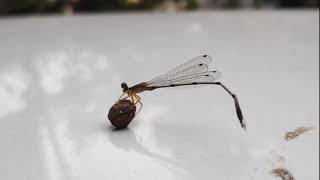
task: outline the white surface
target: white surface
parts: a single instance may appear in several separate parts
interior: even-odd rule
[[[183,14],[131,14],[81,15],[70,17],[62,17],[56,16],[0,19],[0,179],[10,180],[23,179],[33,180],[94,179],[143,179],[169,179],[265,180],[275,179],[269,172],[276,167],[287,167],[297,179],[319,180],[319,129],[312,130],[287,143],[283,138],[285,132],[292,130],[299,126],[319,126],[319,50],[319,36],[318,11],[269,11],[255,12],[247,11],[225,12],[221,11]],[[107,119],[108,110],[121,94],[120,83],[125,81],[130,85],[148,80],[200,54],[210,54],[214,61],[211,68],[222,72],[221,81],[238,95],[248,127],[246,132],[241,129],[235,113],[233,101],[228,94],[219,87],[206,87],[184,90],[159,90],[141,94],[144,107],[127,129],[115,132]],[[278,161],[277,156],[283,156],[286,160]]]

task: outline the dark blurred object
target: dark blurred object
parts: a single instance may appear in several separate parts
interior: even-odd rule
[[[63,1],[58,1],[60,2],[53,0],[0,0],[0,14],[23,14],[39,12],[55,12],[60,11],[63,4],[67,2]]]
[[[0,0],[0,14],[17,14],[40,13],[58,13],[62,12],[65,14],[71,14],[74,12],[120,11],[129,10],[152,10],[171,11],[190,10],[199,8],[200,9],[209,9],[232,8],[252,8],[250,7],[259,8],[269,7],[278,8],[291,8],[308,7],[319,8],[319,0]]]
[[[111,10],[125,10],[144,9],[149,9],[153,7],[163,1],[164,0],[82,0],[74,4],[75,10],[82,11],[92,11]]]
[[[113,11],[114,10],[131,10],[150,9],[154,7],[164,0],[0,0],[0,14],[11,14],[32,13],[36,12],[39,13],[62,12],[67,12],[67,14],[74,11],[79,12]]]
[[[199,6],[197,1],[195,0],[187,0],[186,10],[187,9],[197,9],[198,7]]]
[[[3,14],[8,13],[9,9],[8,1],[4,0],[0,0],[0,14]]]
[[[290,7],[312,7],[319,6],[319,0],[279,0],[278,2],[278,6],[281,7],[285,7],[283,8]]]
[[[128,126],[135,116],[136,108],[135,104],[133,104],[130,100],[124,99],[122,99],[111,107],[109,111],[108,118],[110,120],[111,124],[117,128],[123,128]]]
[[[297,8],[312,7],[314,8],[319,6],[319,0],[196,0],[199,4],[200,8],[212,9],[229,8],[227,9],[242,8],[265,8],[263,7],[272,8]]]

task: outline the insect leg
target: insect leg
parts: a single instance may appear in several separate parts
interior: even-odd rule
[[[135,95],[136,98],[139,102],[141,99],[141,97],[137,95]],[[136,103],[138,103],[137,101]]]
[[[129,97],[129,95],[127,95],[126,97],[123,97],[126,93],[123,93],[123,95],[116,102],[118,102],[119,100],[121,100],[121,99],[125,99]],[[123,97],[123,98],[122,97]]]
[[[118,101],[127,93],[123,93],[117,101]]]
[[[135,105],[134,96],[134,95],[129,96],[131,97],[132,103],[134,103]]]
[[[139,113],[143,106],[142,102],[140,100],[142,99],[137,95],[133,95],[136,97],[137,101],[138,102],[135,102],[140,104],[140,107],[137,113],[135,114],[137,115]]]

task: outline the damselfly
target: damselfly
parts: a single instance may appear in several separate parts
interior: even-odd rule
[[[139,97],[137,93],[141,93],[145,91],[151,91],[156,89],[165,88],[170,88],[179,87],[183,86],[190,87],[205,85],[218,85],[220,86],[231,95],[234,100],[237,115],[241,125],[245,129],[246,127],[240,107],[237,96],[234,94],[225,86],[220,82],[215,81],[222,75],[217,71],[208,71],[208,67],[212,61],[211,57],[207,55],[203,55],[190,60],[179,66],[171,70],[166,73],[154,78],[147,82],[143,82],[136,85],[130,87],[124,82],[120,85],[123,89],[123,93],[119,100],[122,99],[131,98],[131,101],[135,104],[140,103],[140,108],[136,114],[137,115],[140,111],[143,106],[140,95]]]

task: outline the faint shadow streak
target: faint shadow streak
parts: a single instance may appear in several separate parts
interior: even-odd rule
[[[72,179],[69,177],[71,177],[68,171],[63,165],[65,161],[65,158],[63,156],[63,150],[61,148],[61,144],[60,146],[59,141],[56,137],[56,132],[52,129],[48,127],[49,133],[49,137],[52,141],[53,146],[55,151],[55,157],[57,161],[58,165],[59,172],[61,173],[63,179]]]
[[[107,131],[110,131],[109,136],[108,136],[111,143],[116,147],[125,151],[129,151],[132,150],[138,153],[148,157],[159,162],[164,166],[170,170],[173,170],[172,167],[175,167],[180,169],[180,166],[175,162],[171,160],[170,159],[155,153],[151,151],[140,143],[144,140],[138,136],[134,131],[127,127],[125,128],[119,129],[115,129],[111,126],[109,126]]]

